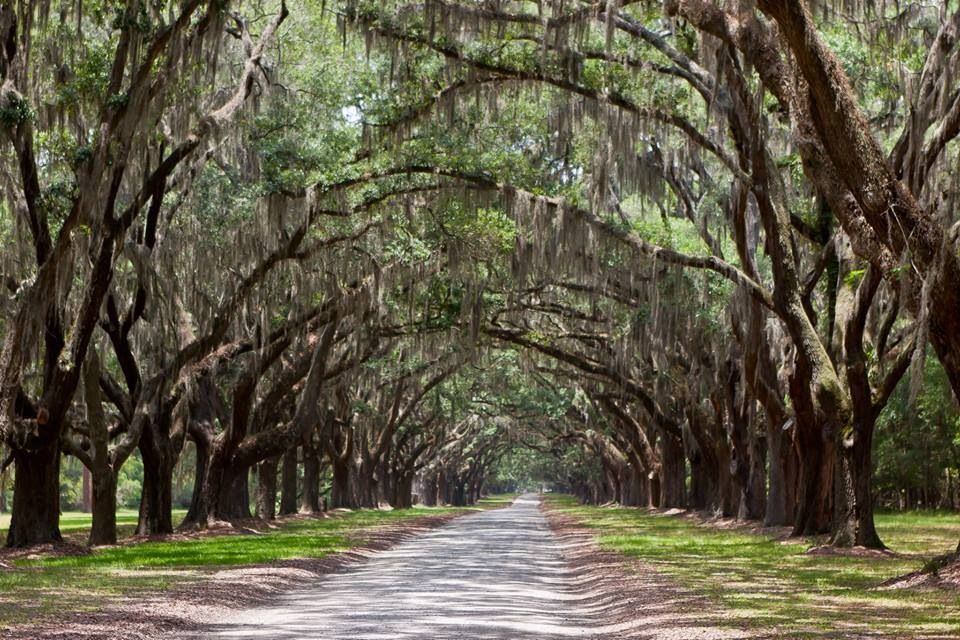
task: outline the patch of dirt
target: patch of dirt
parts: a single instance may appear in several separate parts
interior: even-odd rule
[[[203,637],[202,632],[210,619],[221,619],[233,612],[264,604],[286,591],[310,583],[322,575],[332,573],[390,547],[406,539],[442,525],[463,514],[454,513],[428,516],[360,530],[352,540],[357,544],[356,548],[319,559],[291,559],[268,564],[240,566],[207,573],[197,572],[201,579],[179,584],[166,591],[119,598],[109,601],[98,611],[72,613],[53,623],[3,629],[3,640],[149,640],[174,637],[178,634],[191,634],[195,637]],[[202,532],[188,532],[161,537],[165,540],[214,535],[227,535],[243,533],[243,528],[228,527],[216,533]],[[319,516],[299,516],[306,519]]]
[[[883,583],[879,586],[877,590],[925,589],[948,590],[960,592],[960,554],[954,553],[931,560],[924,568],[915,572],[894,578]]]
[[[0,548],[0,566],[4,560],[9,561],[24,559],[40,559],[54,557],[85,556],[91,553],[90,547],[66,541],[65,542],[53,543],[22,548]]]
[[[560,540],[564,558],[580,571],[594,607],[603,610],[605,619],[610,621],[607,638],[619,640],[637,638],[653,640],[726,640],[750,638],[775,638],[777,634],[746,630],[738,627],[735,614],[723,610],[704,596],[683,588],[648,563],[599,548],[593,531],[571,518],[559,514],[544,506],[543,510],[551,527]]]
[[[843,548],[826,545],[812,547],[803,553],[806,555],[818,556],[839,557],[874,558],[894,558],[903,556],[887,549],[873,549],[860,546],[856,546],[848,548]]]

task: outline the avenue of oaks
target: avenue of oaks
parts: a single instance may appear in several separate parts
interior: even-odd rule
[[[195,452],[192,501],[183,528],[211,523],[331,507],[467,504],[508,477],[555,481],[588,501],[702,510],[793,528],[794,535],[828,534],[833,545],[883,547],[873,524],[876,425],[914,429],[919,422],[893,419],[890,407],[910,407],[941,378],[942,405],[954,415],[960,387],[960,289],[955,138],[960,133],[959,10],[949,2],[916,4],[760,0],[381,2],[137,0],[0,2],[0,168],[5,198],[0,209],[0,432],[3,442],[0,474],[14,478],[10,547],[59,541],[61,460],[75,456],[91,474],[93,511],[90,544],[116,543],[117,476],[135,454],[144,465],[138,534],[171,533],[172,477],[188,442]],[[957,457],[935,468],[928,505],[957,502]]]

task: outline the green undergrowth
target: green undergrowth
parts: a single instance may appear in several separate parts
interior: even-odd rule
[[[881,514],[877,518],[879,533],[895,554],[861,556],[806,553],[814,544],[810,541],[784,540],[738,528],[721,528],[689,519],[636,509],[582,506],[567,496],[550,496],[549,506],[595,530],[602,548],[645,560],[695,593],[704,594],[720,605],[712,624],[775,630],[777,637],[794,638],[884,637],[897,638],[946,638],[960,635],[960,593],[953,591],[906,589],[877,589],[885,580],[920,569],[928,558],[954,550],[960,533],[960,515],[935,513]],[[714,616],[703,613],[704,622]]]
[[[319,558],[357,546],[367,533],[379,527],[426,516],[460,513],[503,506],[512,501],[512,496],[495,496],[481,501],[479,506],[466,508],[424,507],[402,510],[372,510],[338,511],[331,518],[299,517],[284,520],[265,530],[192,537],[175,537],[165,540],[98,548],[87,554],[25,557],[14,560],[0,556],[0,562],[12,565],[12,569],[0,569],[0,638],[4,627],[63,615],[68,612],[98,610],[113,597],[135,597],[139,594],[161,591],[185,582],[201,580],[215,570],[233,567],[266,564],[295,559]],[[66,535],[73,532],[81,537],[89,527],[89,514],[66,514],[63,529]]]

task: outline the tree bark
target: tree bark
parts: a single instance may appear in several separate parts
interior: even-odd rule
[[[229,521],[251,518],[250,503],[249,480],[250,467],[245,467],[238,470],[232,470],[226,475],[230,480],[228,489],[222,496],[215,517]]]
[[[438,498],[438,474],[428,473],[421,476],[419,502],[425,506],[432,507],[437,506]]]
[[[822,534],[830,532],[833,517],[833,481],[835,460],[833,445],[827,446],[821,434],[807,430],[798,430],[799,451],[799,477],[797,501],[797,511],[792,536],[805,536]]]
[[[831,544],[835,546],[862,546],[875,549],[885,548],[875,528],[871,480],[872,472],[872,447],[873,425],[859,425],[850,442],[841,441],[838,445],[840,454],[837,458],[837,465],[835,501],[835,514],[831,539]]]
[[[203,507],[203,493],[205,490],[207,471],[209,465],[210,451],[210,446],[209,441],[205,438],[196,438],[195,445],[195,463],[194,482],[191,499],[191,503],[183,523],[198,524],[200,516],[200,511]]]
[[[286,451],[283,457],[283,461],[281,481],[280,515],[289,515],[297,512],[298,448],[296,445]]]
[[[331,508],[351,508],[354,506],[350,489],[350,480],[351,476],[350,469],[350,461],[342,459],[337,455],[331,462],[333,481],[331,492]]]
[[[142,443],[140,450],[143,461],[144,475],[136,535],[153,535],[173,533],[172,516],[172,478],[175,462],[172,457],[153,447]],[[149,432],[149,428],[143,432],[145,438]]]
[[[256,511],[257,517],[266,520],[272,520],[276,518],[277,475],[280,457],[272,457],[259,464],[257,471],[257,486]]]
[[[768,419],[766,426],[768,454],[769,463],[767,481],[768,488],[764,518],[764,525],[769,526],[783,526],[788,524],[792,521],[787,510],[787,484],[784,453],[784,440],[790,440],[785,435],[782,425],[774,423]]]
[[[405,471],[398,473],[394,483],[393,490],[394,497],[392,502],[392,506],[397,509],[410,509],[413,505],[412,497],[413,493],[413,483],[414,477],[413,473]]]
[[[90,546],[117,544],[116,516],[117,503],[116,498],[116,474],[107,466],[106,472],[93,474],[91,479],[92,487],[92,524],[89,539]]]
[[[14,449],[15,472],[12,514],[7,539],[7,547],[21,547],[62,541],[59,525],[60,442],[58,438],[34,450]]]
[[[621,499],[622,506],[645,506],[649,498],[649,491],[643,485],[646,478],[644,474],[632,465],[625,465],[621,471],[620,483],[623,488]]]
[[[304,513],[322,513],[320,502],[320,450],[312,446],[303,445],[302,450],[304,471],[303,476],[303,490],[300,511]]]
[[[376,508],[379,506],[377,498],[378,489],[375,474],[375,470],[371,461],[363,460],[355,470],[356,492],[356,506],[360,508]]]
[[[659,445],[661,450],[660,491],[659,507],[665,509],[686,507],[685,484],[686,465],[682,440],[665,434],[660,439]]]

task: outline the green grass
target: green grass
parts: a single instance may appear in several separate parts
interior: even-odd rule
[[[503,506],[513,499],[509,496],[498,496],[482,500],[475,508],[417,508],[391,511],[362,510],[338,513],[335,517],[292,519],[264,532],[225,535],[142,543],[101,548],[87,555],[23,558],[14,562],[14,571],[0,571],[0,628],[75,611],[97,610],[110,598],[159,591],[187,581],[199,580],[217,569],[234,566],[263,564],[298,558],[320,558],[356,546],[365,533],[376,527],[419,517]],[[64,514],[62,530],[84,537],[89,525],[89,514]],[[127,526],[136,521],[135,512],[121,512],[117,514]]]
[[[60,526],[61,532],[67,539],[77,542],[82,542],[89,532],[92,517],[90,513],[69,511],[61,513]],[[133,534],[138,518],[138,511],[134,509],[118,509],[117,516],[118,533],[122,538]],[[10,522],[10,513],[0,513],[0,535],[5,541]],[[174,509],[173,514],[173,522],[176,527],[186,514],[186,509]]]
[[[882,581],[921,568],[926,558],[954,550],[960,533],[960,517],[955,514],[882,514],[876,518],[880,535],[899,555],[887,557],[859,557],[806,554],[810,543],[777,540],[760,534],[702,526],[691,520],[633,509],[578,506],[571,497],[550,496],[550,506],[596,529],[601,547],[644,560],[696,592],[705,594],[733,614],[731,625],[774,629],[790,638],[846,637],[869,632],[897,638],[952,637],[960,632],[960,594],[933,590],[877,590]]]

